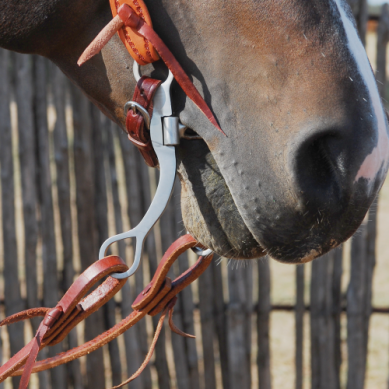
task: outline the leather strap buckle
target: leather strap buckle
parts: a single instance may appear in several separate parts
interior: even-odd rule
[[[146,109],[141,105],[138,103],[134,101],[129,101],[125,104],[124,109],[124,115],[127,116],[129,110],[132,109],[134,115],[138,113],[140,113],[145,121],[145,125],[147,129],[150,129],[150,125],[151,121],[150,115]]]

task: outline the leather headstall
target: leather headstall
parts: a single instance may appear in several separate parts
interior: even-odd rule
[[[156,167],[158,164],[158,159],[151,143],[150,132],[144,116],[134,107],[134,109],[129,109],[127,113],[126,122],[126,127],[129,139],[140,151],[147,165],[151,167]],[[160,85],[162,81],[143,76],[138,82],[133,96],[132,101],[138,104],[148,112],[150,118],[152,117],[153,109],[153,98],[157,89]]]
[[[120,38],[130,54],[138,64],[143,65],[151,63],[161,58],[172,73],[174,77],[185,93],[216,128],[224,135],[225,135],[207,104],[177,60],[162,40],[157,34],[152,27],[151,19],[147,8],[142,0],[110,0],[111,9],[114,17],[112,21],[102,30],[81,55],[78,61],[78,65],[80,66],[100,52],[117,31]],[[144,145],[145,142],[139,140],[137,136],[132,135],[138,131],[133,129],[128,130],[127,125],[127,131],[132,133],[130,139],[140,150],[149,166],[156,166],[155,162],[150,164],[154,157],[150,151]],[[140,141],[142,145],[136,144]],[[142,120],[139,116],[137,120]]]
[[[173,309],[177,299],[177,294],[194,281],[204,272],[211,262],[212,255],[199,257],[196,263],[180,276],[173,281],[167,276],[170,269],[179,256],[187,250],[199,244],[191,235],[184,235],[171,245],[163,257],[156,271],[152,280],[138,296],[131,307],[135,310],[119,323],[94,339],[80,346],[51,358],[36,362],[38,352],[45,347],[54,345],[62,341],[75,326],[98,309],[114,296],[122,287],[127,280],[118,280],[108,275],[117,272],[125,272],[128,268],[121,258],[114,256],[110,256],[96,262],[83,272],[77,279],[54,308],[37,308],[24,311],[8,317],[0,322],[0,326],[9,325],[24,320],[39,316],[44,316],[35,336],[31,341],[0,368],[0,383],[8,377],[22,375],[19,389],[27,389],[31,373],[39,372],[55,367],[86,355],[96,350],[119,336],[147,315],[154,316],[162,312],[150,349],[140,368],[127,380],[114,388],[120,388],[138,377],[151,359],[157,340],[162,328],[164,319],[169,311],[169,324],[173,332],[186,337],[194,337],[184,333],[177,328],[172,321]],[[105,277],[108,277],[95,290],[85,297],[85,293]]]

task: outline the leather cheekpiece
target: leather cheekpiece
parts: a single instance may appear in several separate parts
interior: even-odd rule
[[[119,29],[118,33],[120,38],[126,47],[130,54],[138,64],[145,65],[159,60],[159,55],[151,43],[133,28],[126,25]],[[118,13],[119,7],[124,4],[128,4],[145,23],[152,27],[152,22],[147,8],[143,0],[110,0],[110,4],[113,16],[115,17]]]
[[[150,131],[147,127],[143,116],[135,109],[129,109],[126,119],[126,127],[129,139],[140,151],[147,165],[151,167],[155,167],[158,166],[158,159],[153,148],[150,137]],[[153,98],[162,81],[143,76],[138,82],[133,96],[132,101],[137,103],[147,110],[151,119],[153,111]]]

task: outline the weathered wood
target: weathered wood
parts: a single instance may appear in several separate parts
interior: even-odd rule
[[[227,316],[225,307],[226,307],[223,291],[223,282],[224,282],[222,274],[220,259],[214,259],[210,267],[212,271],[214,296],[213,301],[213,309],[215,329],[218,341],[222,380],[222,385],[223,389],[230,389],[231,387],[229,377],[229,364],[228,349]]]
[[[252,287],[252,269],[250,263],[231,260],[228,271],[229,289],[229,293],[230,299],[228,307],[228,335],[229,357],[230,382],[231,388],[251,389],[251,333]]]
[[[334,350],[334,329],[332,311],[332,278],[334,258],[334,253],[330,252],[321,258],[312,263],[311,290],[310,294],[311,304],[311,361],[312,389],[332,389],[336,388],[335,377]]]
[[[74,137],[74,156],[76,187],[77,218],[79,247],[82,269],[85,269],[97,259],[98,255],[98,238],[95,209],[94,208],[95,200],[94,189],[95,191],[93,161],[92,138],[94,135],[91,125],[91,105],[77,88],[72,85],[71,88],[73,117]],[[105,386],[105,379],[103,357],[103,351],[100,349],[88,355],[87,360],[87,367],[88,389],[103,389]],[[100,310],[85,320],[85,340],[89,340],[101,333],[104,329],[102,314],[102,310]]]
[[[300,265],[296,267],[296,293],[295,316],[295,389],[303,389],[303,368],[304,324],[305,302],[304,304],[305,276],[305,265]]]
[[[97,107],[92,106],[92,126],[94,135],[92,139],[94,163],[95,183],[95,203],[96,219],[98,235],[98,248],[108,237],[108,211],[107,188],[105,169],[105,135],[109,128],[110,124],[107,118],[103,119],[101,114]],[[112,384],[115,386],[121,384],[121,366],[118,342],[116,338],[108,344],[112,377]],[[115,301],[112,299],[105,304],[103,309],[105,326],[107,330],[116,324],[115,315]]]
[[[0,151],[2,211],[4,274],[8,275],[4,279],[5,309],[6,315],[10,315],[24,309],[24,305],[21,297],[20,284],[18,277],[17,251],[16,238],[15,203],[14,172],[11,119],[10,118],[10,103],[11,99],[10,82],[10,56],[8,51],[0,49],[0,103]],[[17,62],[18,68],[18,74],[30,83],[25,86],[26,98],[25,106],[27,110],[26,114],[28,119],[32,120],[28,124],[28,128],[33,134],[32,119],[32,98],[30,65],[28,57],[20,57]],[[24,338],[23,333],[24,327],[23,323],[19,323],[14,326],[8,328],[8,332],[10,341],[10,350],[12,355],[19,351],[24,345]],[[19,80],[17,90],[19,98],[22,94],[22,90],[21,80]],[[13,387],[17,389],[20,379],[12,378]],[[35,288],[35,298],[37,297]]]
[[[167,362],[166,349],[166,339],[165,328],[163,328],[156,346],[155,353],[155,365],[158,377],[158,385],[159,389],[170,389],[170,375]],[[155,229],[153,229],[147,237],[146,246],[146,250],[148,258],[150,276],[154,275],[160,260],[157,256],[155,240]],[[140,161],[141,170],[140,174],[144,197],[144,207],[145,205],[144,213],[151,203],[151,193],[150,178],[148,168],[144,162]],[[159,317],[152,317],[154,331],[156,330]],[[173,342],[173,347],[174,357],[176,357],[176,351],[174,345],[174,339]],[[177,383],[179,389],[181,381]],[[137,154],[137,149],[133,151]]]
[[[342,361],[342,353],[341,349],[342,345],[341,332],[342,295],[342,286],[343,264],[343,246],[342,246],[334,250],[334,261],[332,279],[332,305],[334,332],[334,354],[335,376],[335,385],[336,389],[340,389],[340,372]]]
[[[115,217],[115,225],[116,233],[120,233],[124,230],[123,225],[122,210],[122,206],[120,202],[119,191],[119,186],[116,162],[114,141],[118,136],[125,137],[117,126],[111,123],[110,130],[106,132],[106,150],[108,157],[109,175],[111,186],[114,213]],[[135,334],[135,328],[131,328],[123,334],[124,338],[128,376],[138,368],[141,362],[138,357],[139,349]],[[132,299],[130,287],[130,283],[128,281],[122,288],[121,314],[123,318],[129,315],[132,311],[131,304],[133,300]],[[126,260],[126,249],[124,240],[117,243],[119,255],[123,260]],[[141,389],[141,380],[136,380],[128,385],[129,389]]]
[[[214,333],[215,325],[213,315],[214,296],[213,289],[213,281],[212,272],[208,269],[198,278],[199,302],[202,340],[204,367],[204,389],[212,389],[216,387],[215,359],[214,354]]]
[[[347,293],[347,324],[348,336],[347,340],[348,352],[348,366],[347,389],[364,389],[366,361],[365,356],[365,342],[364,338],[365,326],[365,297],[367,292],[366,287],[366,274],[369,270],[366,256],[367,250],[367,223],[364,222],[352,239],[351,252],[351,268],[350,281]]]
[[[140,158],[138,150],[135,150],[126,137],[119,137],[122,149],[126,182],[126,192],[128,207],[128,214],[130,221],[131,227],[135,227],[139,223],[143,216],[144,202],[142,190],[142,183],[140,175],[141,163],[144,163]],[[140,321],[135,327],[135,332],[137,341],[137,345],[139,349],[138,358],[141,362],[148,351],[147,333],[145,321]],[[139,269],[135,275],[135,296],[142,291],[144,286],[143,281],[143,262],[142,260]],[[152,385],[150,368],[148,365],[140,377],[141,384],[143,389],[150,389]],[[135,371],[130,371],[129,374],[131,374]]]
[[[178,389],[190,388],[190,380],[185,348],[185,339],[173,333],[171,335],[174,357],[174,362]],[[175,202],[171,200],[168,204],[165,212],[161,218],[161,239],[163,252],[165,252],[168,248],[177,238],[176,217]],[[179,302],[176,306],[174,313],[174,322],[179,328],[184,329],[183,325],[181,305]],[[178,274],[178,263],[170,272],[170,277],[175,278]],[[207,376],[207,367],[205,367],[205,376]],[[182,299],[180,295],[178,299]],[[174,192],[172,196],[176,195]],[[201,302],[200,304],[200,311],[201,309]],[[205,387],[207,388],[207,383]]]
[[[34,107],[36,135],[37,177],[38,198],[40,207],[40,225],[42,248],[43,276],[43,296],[44,306],[50,307],[54,307],[59,299],[59,284],[57,268],[56,242],[55,237],[53,200],[52,195],[52,182],[50,168],[49,143],[47,108],[47,75],[48,61],[42,57],[34,56]],[[53,387],[61,389],[66,387],[65,366],[60,366],[50,371],[51,379]],[[49,349],[49,355],[53,356],[63,351],[61,343]]]
[[[53,133],[54,149],[54,156],[56,167],[56,181],[59,210],[61,233],[63,266],[62,285],[62,289],[66,290],[70,287],[74,280],[73,253],[72,219],[71,214],[71,201],[70,182],[69,159],[69,145],[67,133],[66,116],[65,112],[66,106],[67,80],[61,70],[55,66],[52,66],[52,87],[53,99],[56,112],[56,120]],[[79,360],[75,360],[66,365],[67,373],[67,382],[76,389],[82,389],[83,385]],[[78,345],[76,332],[72,331],[69,335],[67,341],[69,349],[76,347]]]
[[[351,259],[351,271],[350,282],[347,295],[348,339],[349,367],[347,386],[348,389],[353,388],[359,389],[364,387],[367,360],[368,346],[368,337],[371,313],[372,313],[372,290],[373,274],[376,262],[376,254],[375,250],[377,233],[377,212],[378,200],[377,198],[369,210],[367,221],[363,223],[358,233],[354,235],[352,242]]]
[[[181,316],[182,328],[183,331],[189,334],[195,334],[194,325],[194,319],[193,315],[194,309],[192,286],[188,285],[180,294],[179,300],[177,304],[179,307],[179,311]],[[185,358],[188,371],[189,381],[188,389],[199,389],[200,381],[199,383],[198,355],[196,347],[196,342],[192,339],[184,338],[185,350],[186,350],[184,358]],[[186,232],[183,228],[180,199],[181,188],[179,180],[176,180],[174,191],[171,201],[175,211],[175,232],[176,238]],[[188,253],[185,253],[180,256],[178,263],[178,270],[180,274],[186,271],[189,267]],[[228,342],[225,338],[225,344]],[[225,389],[229,389],[226,386]]]
[[[357,27],[359,34],[360,38],[364,46],[366,43],[366,34],[367,30],[368,12],[368,1],[366,0],[348,0],[348,2],[350,6],[356,20]]]
[[[270,326],[271,300],[271,283],[269,259],[267,256],[265,259],[260,259],[258,262],[258,295],[257,318],[257,335],[258,353],[257,360],[259,389],[271,389],[272,385],[271,386],[270,355],[270,342],[269,338]]]
[[[387,74],[386,67],[387,49],[387,45],[389,41],[389,4],[385,4],[382,6],[380,19],[377,28],[377,50],[376,71],[376,75],[377,83],[380,94],[382,98],[386,98]]]

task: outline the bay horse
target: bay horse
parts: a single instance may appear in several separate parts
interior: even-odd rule
[[[350,9],[344,0],[238,0],[234,1],[146,0],[155,29],[202,93],[227,136],[218,133],[176,84],[172,91],[174,109],[181,122],[200,136],[200,140],[183,140],[177,149],[178,171],[182,184],[182,210],[185,228],[204,245],[220,255],[238,259],[258,258],[266,254],[285,263],[305,263],[325,253],[346,240],[356,231],[383,183],[388,169],[388,126],[372,70],[358,36]],[[136,85],[131,70],[133,60],[116,35],[100,53],[80,68],[76,61],[85,48],[112,18],[108,0],[7,0],[0,3],[0,46],[17,52],[38,54],[51,59],[110,118],[124,128],[123,107]],[[144,70],[155,78],[164,78],[166,68],[157,62]]]

